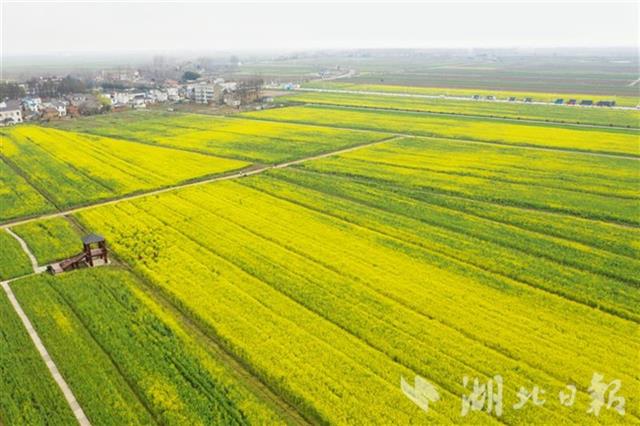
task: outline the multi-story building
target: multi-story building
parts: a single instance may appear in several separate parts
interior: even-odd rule
[[[23,122],[21,106],[20,101],[14,100],[8,100],[10,101],[0,102],[0,126],[4,126],[16,124]]]

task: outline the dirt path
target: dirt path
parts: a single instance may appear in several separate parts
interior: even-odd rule
[[[6,227],[6,232],[10,234],[14,238],[18,241],[22,249],[27,255],[31,263],[32,267],[34,273],[38,274],[43,272],[46,270],[46,266],[39,266],[36,258],[33,254],[24,240],[16,234],[10,229]]]
[[[249,176],[259,174],[272,169],[276,169],[285,168],[297,164],[341,154],[391,141],[399,137],[395,135],[392,135],[387,138],[328,152],[286,162],[277,164],[261,166],[252,166],[233,173],[192,182],[175,185],[159,189],[113,199],[78,207],[61,210],[57,212],[39,215],[23,219],[13,220],[0,225],[0,229],[10,229],[10,227],[41,220],[64,216],[97,207],[116,204],[124,201],[128,201],[182,189],[220,181],[230,180]]]
[[[66,382],[60,373],[56,365],[50,356],[47,350],[29,319],[17,300],[9,284],[10,280],[0,283],[12,306],[22,322],[28,334],[46,365],[52,377],[61,390],[67,402],[78,422],[82,426],[89,426],[91,425],[83,410],[77,401],[75,396]]]

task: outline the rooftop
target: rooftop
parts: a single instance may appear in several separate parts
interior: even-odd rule
[[[90,233],[92,234],[85,235],[82,239],[83,244],[91,244],[96,243],[103,242],[106,240],[101,235]]]

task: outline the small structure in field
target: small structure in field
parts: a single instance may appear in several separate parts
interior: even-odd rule
[[[50,265],[46,268],[51,274],[56,274],[85,267],[92,267],[108,263],[108,250],[106,246],[106,240],[102,236],[95,234],[88,234],[82,238],[83,248],[82,252],[69,258]]]

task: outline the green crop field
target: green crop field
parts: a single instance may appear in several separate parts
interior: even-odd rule
[[[202,155],[169,149],[152,148],[146,145],[64,131],[33,126],[22,126],[12,129],[0,131],[4,145],[2,155],[5,160],[23,173],[34,187],[59,207],[66,207],[147,189],[159,187],[245,167],[246,163],[229,159],[206,157]],[[36,211],[38,204],[34,204],[32,212]]]
[[[257,163],[276,163],[381,139],[385,136],[371,132],[356,133],[338,129],[316,127],[293,124],[271,123],[202,115],[149,113],[145,112],[116,115],[94,120],[81,120],[65,125],[79,131],[137,141],[175,148],[194,151]]]
[[[13,169],[0,157],[0,197],[0,220],[23,216],[29,214],[34,214],[47,212],[55,209],[55,207],[21,176]]]
[[[266,405],[262,405],[247,391],[234,385],[229,372],[213,357],[197,346],[192,336],[141,290],[141,283],[125,270],[113,269],[109,270],[81,271],[57,279],[43,276],[24,279],[14,284],[14,291],[68,382],[75,392],[88,417],[96,424],[238,424],[250,421],[270,423],[276,420]]]
[[[0,231],[0,270],[92,425],[292,424],[371,425],[436,424],[522,424],[543,425],[640,424],[640,212],[639,135],[636,111],[480,103],[354,94],[304,93],[287,95],[286,101],[308,103],[223,116],[156,111],[136,111],[65,120],[45,126],[23,125],[2,129],[0,222],[23,239],[41,266],[80,252],[82,234],[95,233],[105,237],[111,263],[52,275],[33,273],[27,254],[8,232]],[[0,364],[0,382],[0,424],[74,424],[73,417],[4,294],[0,294]],[[610,395],[599,406],[598,390]]]
[[[11,306],[3,291],[0,304],[0,423],[7,425],[29,425],[34,424],[67,425],[74,424],[75,420],[70,409],[67,404],[61,391],[50,376],[45,364],[33,345],[19,318]]]
[[[5,280],[17,276],[26,274],[32,271],[30,262],[27,256],[22,250],[17,240],[12,236],[3,230],[0,233],[0,280]]]
[[[51,219],[28,223],[11,228],[13,231],[25,241],[36,258],[39,264],[43,265],[51,262],[69,257],[80,251],[82,247],[78,230],[74,229],[73,225],[65,218],[58,217]]]
[[[516,103],[442,99],[379,95],[340,93],[306,92],[300,92],[293,95],[284,97],[279,100],[301,103],[328,105],[362,107],[450,114],[473,115],[488,117],[573,123],[584,123],[605,126],[620,126],[636,128],[640,127],[640,111],[634,110],[614,110],[607,108],[593,108]],[[360,88],[356,87],[352,91]]]

